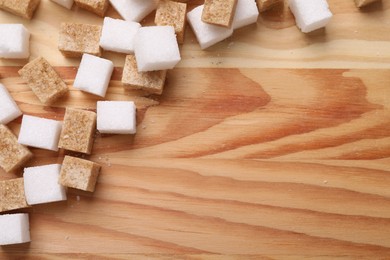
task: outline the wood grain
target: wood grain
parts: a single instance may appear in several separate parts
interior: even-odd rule
[[[92,194],[68,189],[68,201],[36,206],[21,212],[30,212],[32,242],[28,244],[0,247],[0,259],[293,259],[390,259],[390,88],[390,2],[382,1],[359,11],[352,1],[328,0],[335,17],[327,28],[307,35],[300,33],[286,4],[262,14],[257,24],[236,31],[231,38],[205,51],[201,51],[190,28],[186,33],[185,44],[181,46],[182,62],[169,73],[163,96],[149,95],[141,91],[125,91],[120,82],[125,55],[105,52],[103,57],[111,59],[116,65],[105,100],[134,100],[137,106],[137,135],[96,135],[92,156],[85,157],[103,165],[96,192]],[[51,107],[44,107],[16,73],[28,60],[0,60],[0,82],[6,85],[24,113],[62,121],[66,107],[95,110],[98,97],[76,90],[72,86],[80,59],[66,59],[56,50],[59,24],[64,21],[100,24],[103,19],[74,6],[70,12],[47,0],[42,0],[34,19],[28,21],[0,11],[0,23],[23,23],[31,32],[31,59],[41,55],[48,59],[70,87],[70,94]],[[27,166],[61,163],[66,151],[55,152],[33,149],[35,157]],[[0,180],[21,176],[21,171],[7,174],[0,169]],[[8,124],[17,135],[20,129],[21,117]],[[153,13],[143,21],[144,26],[152,24]],[[204,1],[188,1],[190,9]],[[117,13],[110,7],[107,15],[118,18]]]

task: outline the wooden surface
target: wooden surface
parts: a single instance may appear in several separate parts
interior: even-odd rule
[[[384,1],[359,11],[350,0],[328,0],[335,17],[327,28],[307,35],[300,34],[288,9],[280,7],[262,15],[257,24],[235,32],[231,38],[205,51],[201,51],[191,30],[187,30],[185,43],[181,49],[183,59],[176,69],[169,72],[166,88],[162,96],[149,96],[141,92],[124,92],[120,82],[124,55],[105,53],[104,57],[112,59],[117,67],[108,90],[106,100],[135,100],[138,110],[138,127],[136,136],[97,135],[91,159],[103,165],[95,194],[69,190],[67,202],[35,206],[21,212],[30,212],[32,243],[0,248],[0,258],[68,259],[73,258],[98,259],[112,258],[123,259],[141,258],[154,259],[336,259],[390,259],[390,1]],[[32,58],[42,55],[50,61],[71,87],[80,59],[64,59],[56,49],[59,25],[63,20],[100,24],[102,19],[75,7],[70,11],[43,0],[33,20],[29,22],[0,11],[0,23],[23,22],[33,34],[31,44]],[[95,109],[98,98],[71,88],[70,94],[52,107],[44,107],[17,75],[17,70],[28,61],[0,60],[0,82],[6,85],[24,113],[62,121],[65,107]],[[65,153],[32,149],[35,156],[28,166],[62,162]],[[8,125],[18,134],[21,122],[20,118]],[[16,178],[21,172],[8,174],[1,171],[0,179]],[[107,13],[113,17],[119,17],[111,7]],[[152,24],[152,14],[143,23]],[[191,7],[203,1],[192,1]]]

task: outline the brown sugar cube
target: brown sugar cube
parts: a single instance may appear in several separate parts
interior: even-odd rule
[[[167,72],[166,70],[155,71],[145,72],[138,72],[138,70],[135,55],[126,55],[125,65],[123,71],[122,82],[125,89],[141,89],[154,94],[162,94]]]
[[[107,0],[74,0],[75,4],[79,7],[94,13],[102,17],[104,17],[104,15],[108,7],[109,3],[109,1]]]
[[[16,15],[27,19],[31,19],[34,13],[40,2],[40,0],[0,0],[0,9],[7,11]]]
[[[259,12],[263,12],[269,9],[273,6],[279,3],[281,3],[284,1],[282,0],[257,0],[257,4],[259,11]]]
[[[94,135],[96,128],[96,113],[89,111],[74,109],[67,108],[65,114],[64,120],[59,143],[59,147],[68,150],[83,153],[90,154],[93,146]]]
[[[18,143],[15,135],[5,126],[0,124],[0,166],[7,172],[12,171],[20,167],[30,159],[32,158],[32,153],[24,146]]]
[[[97,25],[82,24],[70,23],[62,23],[61,25],[59,37],[59,43],[58,47],[59,49],[65,57],[81,57],[85,53],[91,54],[97,56],[101,56],[101,49],[99,45],[100,38],[102,27]]]
[[[95,187],[101,166],[98,164],[90,161],[69,156],[65,156],[61,169],[59,181],[60,184],[67,187],[78,189],[91,192],[95,191]]]
[[[161,0],[156,11],[155,21],[156,25],[161,26],[173,26],[176,34],[178,43],[183,45],[184,40],[184,36],[186,21],[186,16],[187,4],[183,3],[175,2],[173,1]]]
[[[202,20],[203,22],[221,26],[230,28],[234,17],[237,4],[237,0],[205,0],[204,4],[204,8],[202,14]]]
[[[0,181],[0,212],[1,212],[18,209],[25,208],[29,206],[26,201],[24,189],[24,183],[23,178],[16,178],[18,179],[13,179]]]
[[[355,0],[355,2],[356,6],[360,8],[361,7],[365,6],[374,2],[380,1],[378,0]]]
[[[68,88],[64,81],[63,81],[49,63],[42,57],[39,57],[25,65],[18,73],[27,83],[34,93],[39,99],[43,103],[47,105],[51,104],[59,98],[68,92]]]

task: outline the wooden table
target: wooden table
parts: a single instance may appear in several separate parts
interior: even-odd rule
[[[105,53],[103,57],[113,60],[116,66],[106,100],[134,100],[138,108],[138,126],[136,135],[97,135],[91,159],[103,165],[96,192],[91,194],[69,189],[67,202],[35,206],[21,212],[30,212],[32,242],[24,245],[0,247],[0,258],[29,256],[35,259],[63,259],[74,258],[97,259],[113,258],[216,259],[224,258],[235,259],[327,259],[344,258],[390,259],[390,2],[385,0],[358,11],[352,0],[328,0],[334,17],[326,29],[303,35],[297,28],[288,7],[278,7],[261,15],[257,24],[236,31],[232,37],[204,51],[200,50],[192,31],[188,27],[185,43],[181,48],[182,60],[176,68],[168,73],[168,81],[162,96],[149,96],[139,91],[125,92],[120,82],[125,55]],[[42,0],[33,20],[28,21],[0,11],[0,23],[23,23],[31,31],[31,59],[42,55],[52,63],[71,88],[70,95],[51,107],[44,107],[18,76],[17,70],[28,61],[0,60],[0,82],[6,85],[24,113],[62,121],[65,107],[96,109],[97,97],[78,91],[71,87],[80,59],[65,59],[57,49],[58,30],[60,22],[67,21],[101,24],[102,18],[74,7],[69,11],[47,0]],[[27,166],[62,162],[64,151],[56,153],[32,148],[35,157]],[[21,122],[20,118],[8,125],[18,134]],[[21,172],[9,174],[1,172],[0,179],[20,177]],[[190,1],[190,9],[203,1]],[[110,7],[108,16],[119,17]],[[152,24],[152,14],[142,24]]]

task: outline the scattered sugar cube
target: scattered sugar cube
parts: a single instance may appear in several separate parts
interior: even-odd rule
[[[166,0],[161,0],[156,11],[155,21],[156,25],[161,26],[172,26],[174,27],[178,43],[180,44],[184,44],[184,35],[186,23],[186,19],[187,5],[186,3],[182,3]]]
[[[126,21],[118,19],[114,19],[109,17],[105,17],[104,19],[102,33],[100,40],[100,45],[103,49],[116,52],[125,53],[129,54],[130,53],[134,53],[134,39],[136,34],[141,26],[138,22]]]
[[[136,108],[134,102],[130,101],[97,101],[97,128],[101,133],[122,134],[136,134]]]
[[[120,14],[122,18],[128,21],[132,21],[139,22],[144,18],[150,13],[157,8],[158,2],[157,0],[110,0],[111,5],[113,6],[116,11]]]
[[[62,23],[60,28],[58,48],[65,57],[82,57],[83,53],[87,53],[98,56],[101,56],[101,49],[99,45],[100,38],[102,27],[97,25],[82,24],[70,23]]]
[[[162,94],[167,74],[167,70],[152,71],[146,72],[139,72],[137,66],[136,60],[134,55],[127,55],[126,57],[125,64],[123,69],[122,82],[125,89],[141,89],[153,94]]]
[[[285,1],[283,0],[257,0],[257,2],[258,8],[260,12],[263,12],[267,10],[280,3],[282,3]]]
[[[19,75],[27,82],[28,86],[32,89],[33,93],[37,96],[42,103],[49,105],[53,103],[68,92],[68,88],[64,81],[60,77],[48,62],[48,61],[41,57],[38,57],[24,66],[20,71],[19,69]]]
[[[23,59],[28,58],[30,54],[29,49],[29,44],[30,34],[25,27],[21,24],[0,24],[0,58],[19,59]]]
[[[96,129],[96,113],[89,111],[67,108],[65,113],[64,122],[60,138],[59,147],[64,149],[82,153],[90,154],[92,149],[95,131]]]
[[[4,85],[0,84],[0,124],[7,124],[21,115],[22,113],[12,97]]]
[[[101,166],[94,162],[69,156],[65,156],[61,169],[59,183],[64,186],[68,187],[82,190],[92,192],[95,190],[95,187],[100,170]]]
[[[78,89],[98,96],[105,97],[106,93],[110,80],[114,67],[113,63],[109,60],[101,58],[88,54],[84,54],[81,61],[73,86]]]
[[[18,143],[28,146],[44,149],[55,151],[58,151],[58,144],[60,132],[61,132],[62,124],[60,121],[36,117],[34,116],[24,115],[22,121],[21,127],[18,139]]]
[[[31,159],[33,155],[27,148],[22,145],[18,143],[16,136],[5,126],[0,124],[0,166],[7,172],[12,171],[20,167],[30,159]]]
[[[355,0],[355,2],[356,6],[360,8],[361,7],[365,6],[374,2],[378,2],[380,0]]]
[[[25,208],[29,206],[26,201],[24,189],[24,183],[23,178],[15,178],[17,179],[12,179],[0,181],[0,212],[1,212],[18,209]]]
[[[29,223],[29,219],[28,214],[24,213],[17,214],[10,214],[0,215],[0,245],[6,245],[26,243],[31,241],[30,236]]]
[[[144,27],[140,28],[135,38],[135,54],[139,71],[150,71],[172,69],[181,59],[179,49],[173,26],[151,26],[149,27]]]
[[[216,25],[222,26],[227,28],[231,27],[233,19],[237,5],[237,0],[205,0],[201,18],[203,22]]]
[[[74,0],[51,0],[51,1],[56,3],[68,9],[71,9],[72,5],[73,7]]]
[[[104,17],[104,15],[107,9],[109,4],[109,0],[74,0],[75,4],[79,7],[94,13],[102,17]]]
[[[256,23],[259,15],[259,12],[255,1],[253,0],[238,0],[237,6],[235,14],[233,21],[233,29],[238,29],[251,24]]]
[[[309,0],[311,1],[303,0],[289,0],[290,8],[295,17],[297,26],[301,29],[302,32],[307,33],[316,30],[320,28],[325,27],[332,17],[332,13],[329,9],[329,6],[326,0]]]
[[[34,13],[40,2],[40,0],[1,0],[0,3],[0,9],[2,9],[16,15],[27,19],[31,19]]]
[[[191,26],[200,45],[201,49],[205,49],[231,36],[233,32],[233,28],[226,28],[206,23],[201,20],[202,13],[203,9],[203,5],[202,5],[195,8],[187,14],[187,18]]]
[[[25,168],[23,174],[25,194],[28,205],[33,205],[53,202],[67,200],[65,187],[58,183],[59,182],[59,178],[61,166],[60,164],[53,164],[49,165],[41,166]]]

